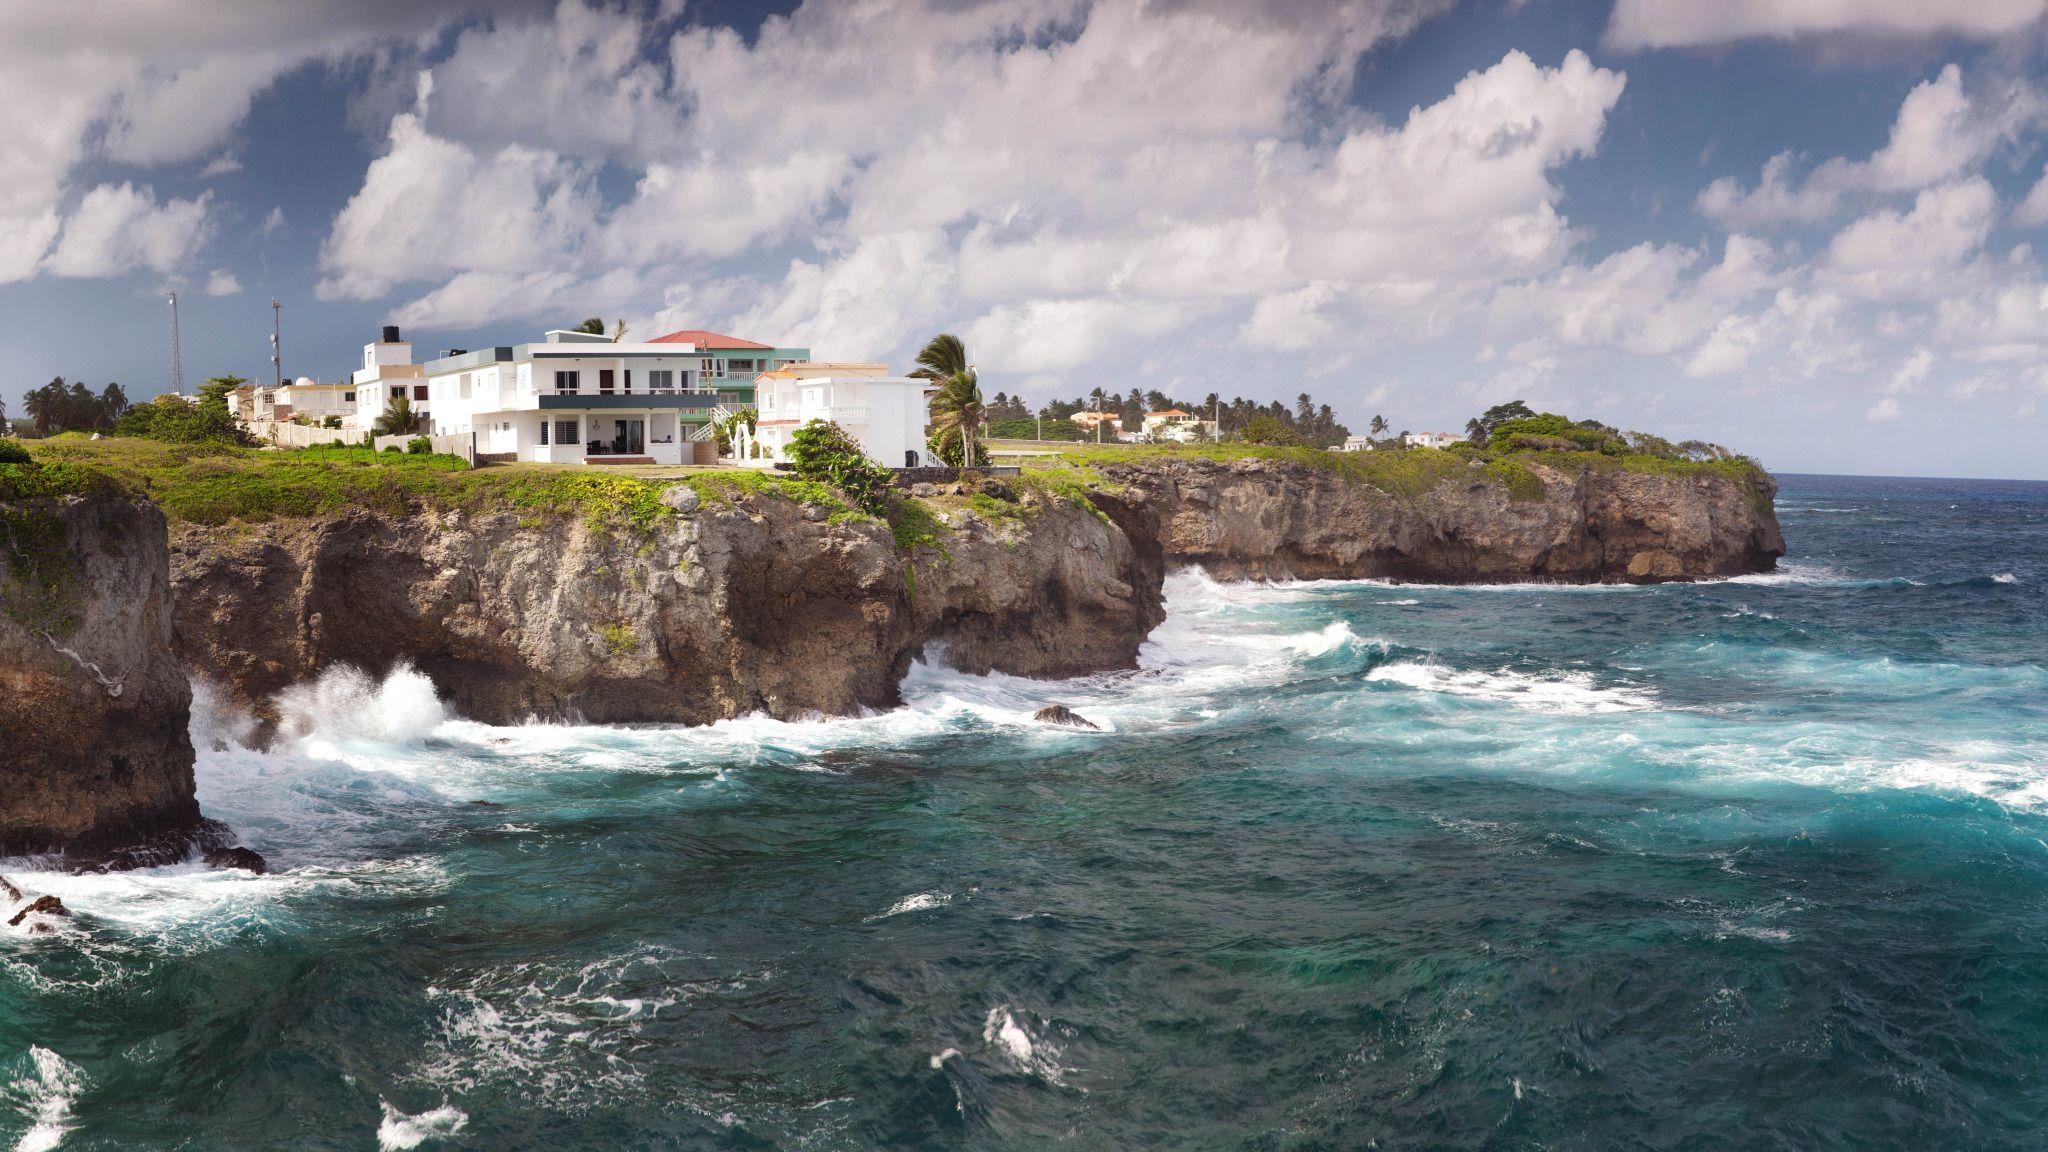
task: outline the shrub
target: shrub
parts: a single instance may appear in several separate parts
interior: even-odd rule
[[[322,420],[321,427],[328,429],[341,429],[343,426],[342,418],[338,415],[328,415]]]
[[[416,436],[409,440],[405,446],[405,453],[419,455],[431,455],[433,451],[433,446],[430,438],[423,436]]]
[[[396,445],[390,445],[385,447],[381,450],[383,454],[402,455],[402,450]]]
[[[1247,443],[1276,446],[1297,446],[1303,443],[1299,435],[1280,420],[1270,415],[1262,413],[1252,417],[1237,434],[1237,438]]]
[[[787,454],[799,479],[827,484],[842,491],[860,510],[880,516],[887,507],[886,492],[889,472],[866,457],[859,444],[836,423],[814,420],[793,432]]]
[[[0,439],[0,463],[7,463],[26,464],[31,462],[31,458],[25,447],[17,443],[11,438]]]

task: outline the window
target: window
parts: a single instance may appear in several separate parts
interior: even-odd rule
[[[466,400],[471,398],[472,378],[470,374],[464,373],[459,376],[458,383],[458,398]]]
[[[598,385],[600,394],[612,394],[615,389],[615,371],[610,369],[601,369],[598,373]]]
[[[527,363],[523,363],[517,366],[517,385],[522,392],[532,392],[532,365]]]
[[[572,370],[555,372],[555,390],[559,393],[575,393],[580,391],[580,372]]]
[[[729,371],[751,373],[754,369],[755,361],[751,359],[734,359],[728,362]]]
[[[578,420],[573,419],[559,420],[555,422],[555,434],[556,442],[561,445],[574,445],[577,441]]]
[[[428,401],[429,397],[428,385],[421,384],[414,387],[414,400],[424,403]]]
[[[355,403],[357,395],[353,392],[345,392],[343,395],[343,402],[351,404]]]
[[[405,386],[401,385],[392,385],[389,389],[389,398],[395,400],[405,397]]]
[[[622,370],[622,388],[624,392],[630,394],[632,391],[632,371],[629,367]]]
[[[648,374],[649,389],[654,392],[667,392],[672,390],[674,374],[672,370],[651,370]]]
[[[549,445],[550,439],[550,422],[545,420],[540,421],[539,443],[542,447]]]

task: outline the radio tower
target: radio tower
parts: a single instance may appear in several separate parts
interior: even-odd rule
[[[167,294],[170,307],[171,324],[170,331],[169,373],[170,387],[173,393],[182,394],[182,365],[176,291],[172,291]]]
[[[281,386],[281,345],[280,341],[281,329],[280,311],[281,305],[277,299],[272,299],[274,329],[270,341],[273,353],[272,358],[274,373],[274,386]]]

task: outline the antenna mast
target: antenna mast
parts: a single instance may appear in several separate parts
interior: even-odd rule
[[[274,386],[281,386],[281,322],[280,315],[281,305],[277,299],[272,299],[274,329],[270,341],[272,348],[272,360],[274,372]]]
[[[170,314],[169,383],[172,392],[182,394],[182,366],[177,298],[176,291],[167,292]]]

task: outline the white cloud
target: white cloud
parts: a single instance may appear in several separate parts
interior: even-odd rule
[[[1894,396],[1885,396],[1874,403],[1865,412],[1866,421],[1875,423],[1897,421],[1902,416],[1900,401]]]
[[[1831,240],[1823,260],[1823,274],[1854,294],[1869,298],[1899,297],[1942,293],[1950,289],[1955,272],[1980,252],[1998,215],[1998,198],[1989,183],[1979,176],[1921,191],[1910,211],[1880,210],[1852,222]]]
[[[2048,170],[2044,170],[2042,177],[2035,183],[2014,213],[2013,222],[2021,227],[2038,227],[2048,224]]]
[[[1729,227],[1754,227],[1780,223],[1812,223],[1834,215],[1849,196],[1914,192],[1974,171],[1998,145],[2041,121],[2044,105],[2040,93],[2026,84],[2004,83],[1974,99],[1966,93],[1961,69],[1951,62],[1934,78],[1916,85],[1903,100],[1885,145],[1864,160],[1830,159],[1801,179],[1794,172],[1795,156],[1780,152],[1764,165],[1757,187],[1749,190],[1727,176],[1714,181],[1697,198],[1701,213]]]
[[[42,264],[47,271],[64,277],[111,277],[143,267],[164,274],[190,258],[207,235],[209,192],[193,200],[175,199],[159,205],[152,189],[125,184],[101,184],[86,194],[65,222],[61,239]]]
[[[1928,3],[1923,0],[1722,0],[1716,4],[1694,0],[1617,0],[1605,37],[1610,46],[1623,49],[1710,46],[1750,39],[1787,39],[1840,34],[1902,38],[1920,38],[1945,35],[1989,40],[2014,34],[2039,21],[2048,9],[2048,0],[1968,0],[1962,3]]]
[[[224,296],[237,294],[243,290],[238,278],[231,272],[223,269],[216,269],[211,272],[203,290],[206,296]]]

